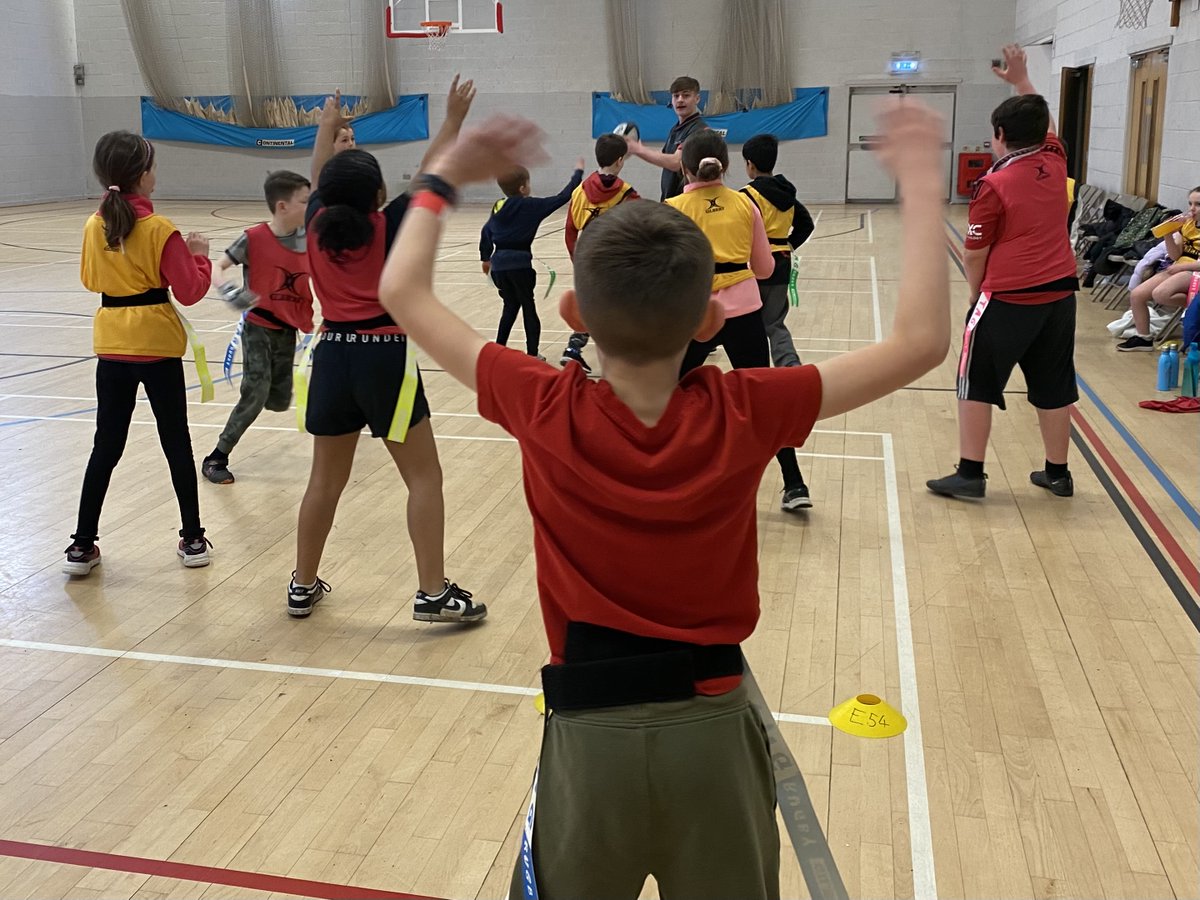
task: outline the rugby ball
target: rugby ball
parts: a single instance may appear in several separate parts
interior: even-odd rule
[[[639,129],[635,122],[624,122],[619,124],[613,129],[613,133],[624,137],[630,140],[639,140]]]

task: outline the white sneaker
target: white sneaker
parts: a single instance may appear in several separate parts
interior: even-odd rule
[[[212,545],[208,539],[203,536],[187,542],[181,538],[178,544],[177,551],[178,555],[182,560],[185,567],[203,567],[209,565],[210,561],[208,550]]]

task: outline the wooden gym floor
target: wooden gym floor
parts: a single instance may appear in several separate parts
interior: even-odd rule
[[[95,420],[90,325],[96,301],[78,285],[78,243],[90,201],[0,209],[0,451],[4,464],[0,570],[0,897],[103,898],[414,895],[443,898],[504,897],[541,732],[532,699],[545,652],[516,444],[476,415],[471,396],[442,372],[425,369],[445,476],[448,574],[490,605],[489,621],[471,630],[419,625],[409,618],[414,572],[403,516],[404,487],[381,447],[364,440],[320,573],[335,590],[307,621],[289,621],[283,604],[311,448],[289,413],[264,413],[232,457],[235,486],[200,485],[204,522],[216,546],[210,568],[185,571],[174,554],[178,514],[147,406],[141,404],[101,522],[104,565],[86,580],[60,575]],[[1112,317],[1081,295],[1079,314],[1080,397],[1072,450],[1076,497],[1058,500],[1027,483],[1042,457],[1035,419],[1014,377],[1009,412],[996,416],[984,503],[949,502],[926,493],[924,479],[947,473],[957,458],[953,358],[912,388],[842,419],[823,422],[800,456],[817,505],[806,517],[779,513],[776,467],[768,467],[760,493],[762,623],[745,649],[799,763],[850,897],[1197,897],[1200,689],[1196,557],[1199,497],[1196,419],[1139,410],[1136,401],[1154,396],[1155,356],[1115,353],[1102,324]],[[878,339],[889,327],[899,269],[894,210],[822,207],[816,237],[802,249],[801,305],[788,319],[803,359],[812,362]],[[499,305],[474,252],[485,209],[466,209],[452,218],[437,278],[445,298],[486,334],[495,326]],[[838,733],[823,718],[834,704],[862,691],[876,692],[910,718],[905,735],[875,742]],[[258,203],[162,202],[161,212],[212,237],[214,257],[262,212]],[[216,402],[190,406],[196,460],[209,451],[236,396],[237,384],[218,384]],[[210,299],[189,310],[218,376],[234,317]],[[534,250],[557,274],[555,294],[572,278],[560,235],[548,225]],[[542,301],[543,352],[554,361],[567,334],[551,300]],[[808,896],[793,850],[784,843],[784,896]],[[959,253],[966,210],[956,206],[947,220],[947,252]],[[954,264],[956,334],[968,298]]]

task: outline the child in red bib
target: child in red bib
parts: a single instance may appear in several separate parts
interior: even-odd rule
[[[240,329],[243,363],[239,400],[229,417],[213,451],[202,461],[202,474],[214,484],[233,484],[234,477],[228,466],[230,453],[264,408],[274,411],[287,411],[292,401],[293,363],[298,332],[311,333],[313,326],[313,301],[306,248],[304,218],[310,192],[310,180],[294,172],[280,171],[269,174],[263,188],[272,219],[249,228],[232,244],[216,267],[218,277],[235,265],[243,266],[245,290],[256,298],[256,305],[247,312]]]
[[[560,300],[560,312],[572,330],[591,333],[604,378],[590,380],[578,365],[556,369],[486,340],[435,296],[432,277],[444,209],[462,185],[541,160],[540,130],[521,118],[494,118],[430,160],[379,282],[379,302],[445,371],[479,394],[479,413],[509,431],[520,443],[526,500],[531,511],[539,597],[551,653],[542,680],[548,708],[533,805],[524,822],[522,856],[509,897],[634,899],[651,873],[664,897],[778,898],[779,848],[772,763],[761,721],[748,700],[739,645],[752,633],[759,615],[756,520],[758,487],[778,447],[802,445],[817,419],[835,417],[897,390],[943,362],[949,345],[948,273],[942,243],[944,122],[909,98],[883,117],[879,154],[901,188],[901,270],[894,327],[881,342],[810,365],[730,371],[706,365],[679,376],[691,340],[707,341],[722,328],[725,307],[713,296],[714,246],[692,219],[663,203],[622,203],[590,224],[579,238],[574,260],[575,284]]]

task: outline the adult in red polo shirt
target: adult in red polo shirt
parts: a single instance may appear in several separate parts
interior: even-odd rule
[[[1014,367],[1019,365],[1026,379],[1028,400],[1037,410],[1045,451],[1045,469],[1031,472],[1031,483],[1062,497],[1073,495],[1073,482],[1067,464],[1071,405],[1078,401],[1074,363],[1076,264],[1061,209],[1067,181],[1066,151],[1054,131],[1047,104],[1028,80],[1025,52],[1016,44],[1004,48],[1005,67],[992,70],[1019,92],[996,108],[991,117],[998,160],[977,185],[970,207],[964,262],[973,305],[968,314],[958,369],[960,460],[955,473],[926,483],[933,493],[960,498],[983,498],[986,485],[983,463],[991,426],[993,405],[1005,410],[1004,389]]]

